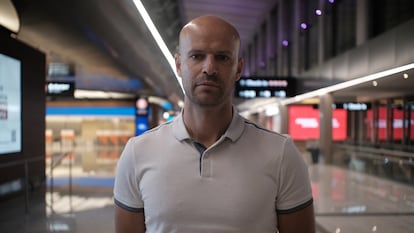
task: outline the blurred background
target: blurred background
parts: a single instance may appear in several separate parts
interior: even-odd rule
[[[414,1],[408,0],[167,0],[118,0],[58,1],[0,0],[0,227],[3,232],[113,232],[113,182],[117,161],[127,140],[175,117],[182,109],[183,92],[173,64],[173,56],[178,44],[179,29],[193,18],[207,14],[217,15],[229,21],[239,30],[242,42],[241,55],[245,62],[242,79],[235,84],[234,103],[241,114],[271,130],[291,135],[308,165],[312,183],[318,232],[412,232],[414,228],[414,91]]]

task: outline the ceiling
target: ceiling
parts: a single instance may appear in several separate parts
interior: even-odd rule
[[[183,94],[171,68],[158,47],[134,5],[132,0],[103,1],[99,0],[78,1],[60,0],[41,0],[37,1],[23,0],[12,0],[20,20],[20,27],[17,34],[17,38],[46,53],[49,63],[63,63],[71,65],[75,69],[76,88],[81,89],[108,91],[130,93],[146,96],[158,96],[175,103],[182,99]],[[275,1],[271,0],[258,1],[242,0],[229,0],[225,1],[215,0],[143,0],[143,4],[146,8],[170,51],[174,53],[178,43],[178,36],[180,28],[193,17],[205,14],[216,14],[232,22],[239,30],[243,41],[247,41],[251,38],[261,21],[264,14]]]
[[[58,62],[69,64],[73,66],[75,70],[76,88],[81,89],[130,93],[143,96],[157,96],[170,101],[175,105],[182,99],[183,94],[171,68],[155,42],[133,3],[133,0],[114,0],[110,1],[94,0],[83,1],[79,0],[40,0],[36,1],[26,0],[11,0],[16,8],[20,21],[20,29],[15,37],[46,53],[49,63]],[[178,43],[178,36],[180,28],[193,17],[206,14],[214,14],[222,17],[230,22],[239,30],[242,41],[242,47],[251,40],[271,8],[276,4],[277,0],[264,0],[258,1],[242,0],[142,0],[143,4],[146,8],[170,51],[174,53]],[[411,93],[414,82],[413,78],[399,80],[397,76],[391,76],[380,81],[378,86],[374,88],[372,82],[335,92],[334,96],[343,99],[370,99],[377,96],[379,92],[386,97]],[[410,72],[410,77],[414,77],[414,73]]]
[[[409,70],[391,75],[378,79],[360,84],[355,86],[343,89],[333,92],[334,99],[340,101],[342,100],[347,101],[354,101],[367,102],[382,99],[392,98],[396,98],[400,99],[403,97],[413,97],[414,91],[414,69],[409,69]]]

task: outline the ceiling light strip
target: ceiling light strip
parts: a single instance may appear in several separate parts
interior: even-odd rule
[[[183,92],[183,86],[181,80],[176,71],[175,61],[173,56],[169,50],[161,36],[150,17],[144,6],[140,0],[133,0],[134,3],[145,23],[147,27],[150,31],[156,42],[158,46],[167,60],[170,66],[174,73],[175,77],[177,80]]]
[[[362,77],[354,79],[337,84],[316,90],[299,95],[286,99],[280,100],[280,103],[286,105],[299,102],[309,98],[317,97],[325,94],[343,89],[361,84],[367,82],[380,79],[397,73],[412,69],[414,69],[414,63],[410,64],[391,69],[376,73]]]

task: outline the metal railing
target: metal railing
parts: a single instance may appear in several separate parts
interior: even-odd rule
[[[25,213],[28,214],[29,212],[29,164],[32,163],[46,160],[44,156],[36,156],[36,157],[24,159],[21,160],[8,162],[0,164],[0,169],[13,167],[22,166],[23,164],[24,170],[24,178],[23,176],[24,184],[24,191],[23,189],[25,199],[24,204],[25,202]]]
[[[389,148],[368,146],[366,145],[360,145],[340,144],[336,143],[334,146],[333,164],[338,165],[345,168],[362,172],[411,185],[414,185],[413,179],[414,163],[414,153],[395,148],[396,149]]]

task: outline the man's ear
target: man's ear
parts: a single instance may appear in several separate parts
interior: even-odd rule
[[[180,55],[179,53],[175,53],[174,58],[175,59],[176,71],[179,77],[180,76],[181,78],[181,66]]]

